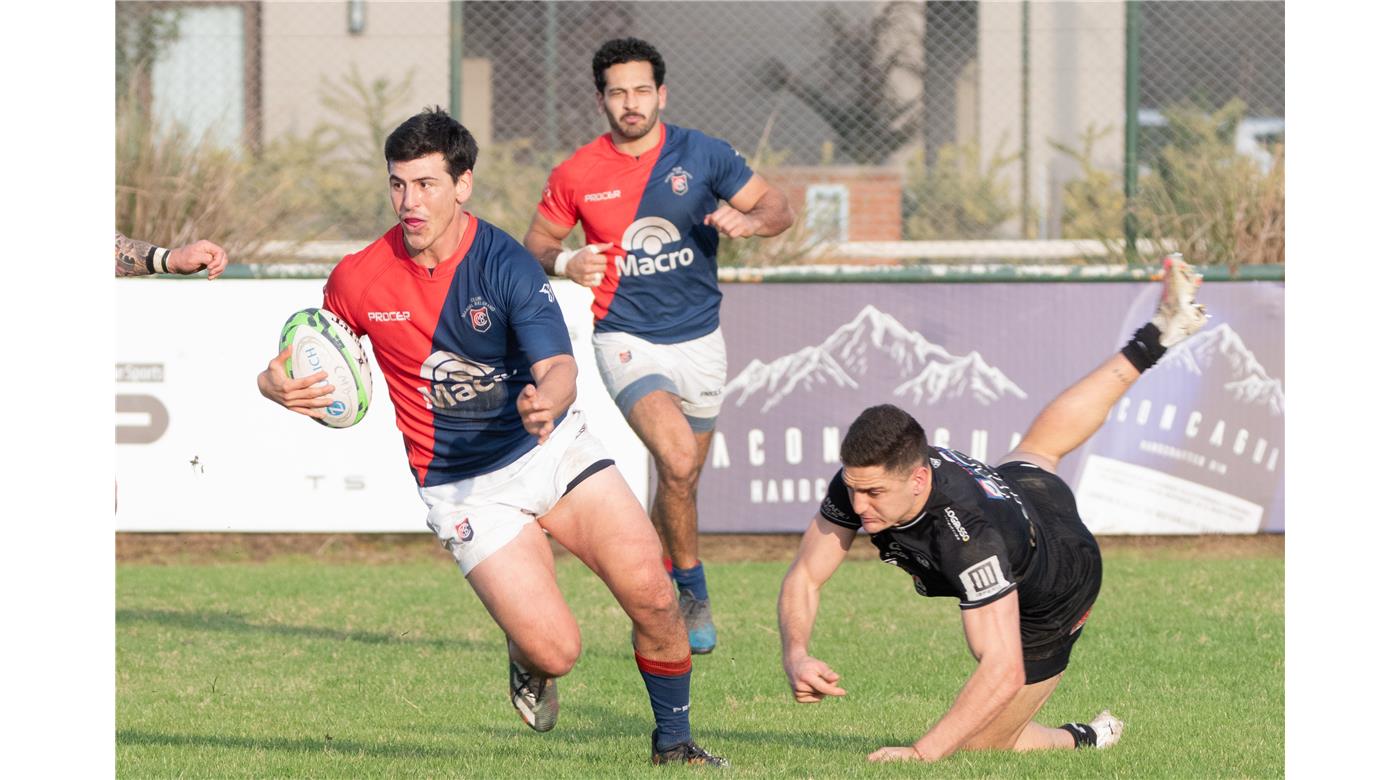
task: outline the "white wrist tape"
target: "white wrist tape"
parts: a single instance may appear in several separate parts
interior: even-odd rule
[[[566,276],[566,270],[568,262],[577,254],[584,250],[578,249],[562,249],[556,257],[554,264],[553,275],[560,277]]]
[[[171,273],[168,266],[168,260],[171,250],[157,247],[154,252],[153,261],[154,272],[164,274]]]
[[[556,257],[554,268],[554,275],[562,277],[566,276],[566,268],[569,261],[577,255],[584,252],[593,253],[598,252],[598,245],[589,244],[582,248],[572,250],[566,249],[562,250]]]

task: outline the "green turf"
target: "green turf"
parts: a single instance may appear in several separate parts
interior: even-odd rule
[[[195,566],[117,566],[117,774],[126,777],[501,777],[652,776],[662,770],[646,765],[651,713],[631,655],[625,618],[596,579],[574,560],[560,562],[560,582],[581,623],[585,650],[575,670],[562,681],[560,726],[545,736],[528,731],[507,703],[504,640],[450,562],[362,566],[284,559],[274,563]],[[734,777],[1266,777],[1283,775],[1283,560],[1277,557],[1201,561],[1123,552],[1107,556],[1104,589],[1063,683],[1042,713],[1047,724],[1086,719],[1108,706],[1127,723],[1123,741],[1111,751],[958,754],[937,765],[868,765],[863,756],[879,746],[911,743],[944,711],[971,669],[953,600],[919,598],[899,571],[869,560],[846,563],[826,588],[812,650],[843,674],[848,697],[813,706],[792,703],[780,664],[774,605],[784,563],[706,564],[720,633],[717,652],[695,660],[692,721],[699,743],[732,760]]]

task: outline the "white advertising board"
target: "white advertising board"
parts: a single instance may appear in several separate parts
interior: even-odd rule
[[[189,280],[116,280],[116,531],[359,532],[424,532],[426,509],[417,494],[384,380],[375,368],[372,406],[362,423],[348,429],[332,430],[265,400],[256,389],[255,377],[275,355],[281,325],[294,310],[320,306],[323,279]],[[647,496],[648,464],[645,450],[605,392],[592,357],[589,291],[569,282],[555,284],[579,366],[578,404],[643,503]]]

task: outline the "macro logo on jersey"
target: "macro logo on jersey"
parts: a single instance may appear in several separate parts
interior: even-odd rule
[[[969,567],[959,574],[959,578],[965,588],[969,601],[974,601],[997,594],[1011,586],[1006,579],[997,556],[992,556]]]
[[[513,372],[488,366],[447,351],[440,350],[432,353],[420,369],[420,377],[430,384],[416,388],[424,398],[426,407],[437,413],[457,417],[472,417],[500,408],[507,400],[508,394],[505,382]]]
[[[668,272],[693,263],[695,254],[691,246],[667,251],[670,247],[682,241],[681,233],[672,222],[664,218],[652,216],[633,221],[624,231],[621,242],[627,256],[616,263],[620,276],[642,276]]]

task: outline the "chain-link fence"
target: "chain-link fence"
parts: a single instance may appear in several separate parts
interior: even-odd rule
[[[667,120],[727,139],[788,196],[802,218],[785,238],[728,247],[727,261],[755,263],[882,255],[896,258],[1123,257],[1125,236],[1182,250],[1198,262],[1282,262],[1283,253],[1283,2],[536,2],[386,3],[350,2],[117,3],[117,227],[170,244],[200,233],[254,254],[267,239],[368,239],[391,225],[380,150],[385,134],[426,104],[452,107],[483,144],[472,209],[520,236],[550,167],[607,128],[596,107],[590,64],[593,51],[607,38],[634,34],[655,44],[667,59]]]

